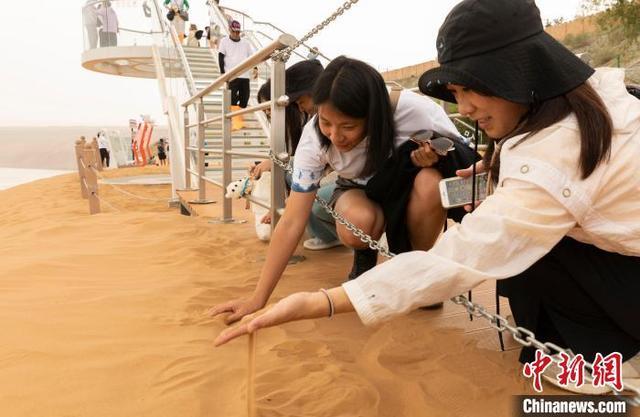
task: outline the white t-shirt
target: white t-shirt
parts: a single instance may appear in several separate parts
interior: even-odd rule
[[[111,146],[110,145],[109,141],[106,136],[102,134],[99,134],[97,138],[99,148],[102,149],[107,149]]]
[[[317,189],[327,164],[341,177],[364,185],[373,175],[361,178],[360,174],[365,164],[368,139],[367,137],[355,147],[347,152],[341,152],[331,145],[327,148],[323,148],[315,127],[316,115],[305,126],[295,154],[292,184],[292,190],[298,192],[309,192]],[[459,132],[441,107],[428,97],[405,90],[401,93],[394,116],[396,135],[394,142],[396,149],[408,140],[410,136],[420,130],[432,130],[448,137],[460,137]]]
[[[254,54],[254,50],[250,43],[246,40],[241,38],[239,41],[233,41],[226,35],[220,42],[218,51],[226,56],[224,59],[225,72],[229,72],[229,71]],[[239,75],[235,78],[243,78],[250,79],[250,72],[247,71]]]

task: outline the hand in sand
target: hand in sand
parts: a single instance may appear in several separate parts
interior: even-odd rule
[[[410,156],[412,163],[416,166],[424,168],[433,166],[437,163],[439,158],[437,154],[431,147],[428,143],[424,142],[425,143],[419,143],[419,148],[411,152]]]
[[[456,171],[456,175],[463,178],[470,177],[473,173],[473,165],[465,169],[461,169]],[[476,174],[479,174],[485,172],[484,162],[482,160],[477,162],[476,163]],[[471,212],[472,208],[471,205],[465,205],[464,208],[467,212]],[[478,207],[481,203],[481,201],[477,201],[474,207]]]
[[[251,333],[259,329],[274,326],[293,321],[321,317],[323,314],[327,316],[327,311],[318,311],[318,293],[303,292],[305,293],[296,293],[286,297],[274,305],[264,310],[257,313],[245,316],[242,320],[239,325],[225,330],[218,335],[214,342],[214,346],[220,346],[240,336]],[[320,293],[320,303],[326,303],[326,299],[322,300],[323,294]],[[326,310],[326,306],[322,306]]]
[[[225,324],[231,324],[241,319],[245,316],[261,309],[265,304],[253,298],[247,299],[237,299],[212,307],[207,313],[209,316],[214,317],[220,314],[227,313],[232,313],[224,318]]]

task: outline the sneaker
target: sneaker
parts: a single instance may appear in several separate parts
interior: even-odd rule
[[[360,275],[376,266],[377,262],[377,258],[378,252],[374,250],[370,249],[355,249],[354,252],[354,256],[352,269],[348,276],[348,280],[356,279]]]
[[[306,240],[302,243],[304,248],[310,250],[323,250],[343,245],[341,241],[337,239],[329,242],[325,242],[319,238],[315,237]]]

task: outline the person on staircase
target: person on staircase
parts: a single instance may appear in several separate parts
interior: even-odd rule
[[[218,52],[218,58],[220,73],[223,74],[231,70],[237,66],[242,62],[253,55],[255,51],[251,44],[245,39],[241,38],[241,26],[239,22],[235,20],[231,24],[229,30],[229,35],[223,38],[220,42]],[[250,95],[250,71],[246,71],[229,81],[229,88],[231,91],[231,105],[246,109]]]
[[[181,43],[182,43],[185,37],[185,21],[188,20],[188,11],[190,6],[188,0],[164,0],[164,6],[169,10],[168,17],[173,16],[170,20],[171,24],[174,28],[178,36]]]

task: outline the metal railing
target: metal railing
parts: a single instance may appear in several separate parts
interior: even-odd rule
[[[268,158],[268,153],[239,151],[232,149],[232,139],[231,118],[257,112],[271,108],[270,149],[273,154],[279,155],[286,154],[285,135],[285,107],[288,103],[288,99],[285,95],[285,62],[278,61],[270,64],[271,96],[277,99],[231,112],[231,94],[227,84],[242,73],[269,59],[274,52],[288,48],[296,42],[294,36],[284,34],[226,73],[221,75],[209,85],[182,103],[184,110],[185,165],[186,187],[190,189],[193,177],[198,181],[198,198],[191,203],[200,204],[208,203],[205,184],[209,183],[226,190],[232,179],[232,157],[241,157]],[[271,177],[271,203],[269,207],[272,217],[272,228],[276,224],[284,207],[285,189],[285,172],[274,165]],[[205,175],[205,154],[221,155],[223,160],[222,181],[217,181]],[[217,90],[222,90],[222,106],[221,113],[205,120],[204,97]],[[214,123],[222,123],[222,149],[205,148],[205,127]],[[233,222],[231,199],[224,198],[222,222]],[[193,129],[197,129],[196,144],[191,144],[188,140]],[[190,120],[189,107],[195,107],[196,121]],[[196,160],[196,170],[191,167],[191,156]],[[249,197],[249,200],[265,206],[264,202],[259,202]]]
[[[248,35],[253,34],[262,36],[266,38],[270,41],[282,35],[287,34],[284,30],[269,22],[257,21],[244,12],[225,6],[217,6],[214,1],[210,0],[208,2],[210,9],[210,13],[214,13],[216,17],[222,33],[228,34],[227,16],[240,22],[244,33]],[[318,57],[325,61],[325,66],[332,59],[317,50]],[[295,51],[294,54],[303,60],[308,58],[305,54]],[[300,45],[303,46],[308,50],[315,49],[304,42]],[[268,33],[270,28],[273,33]]]

